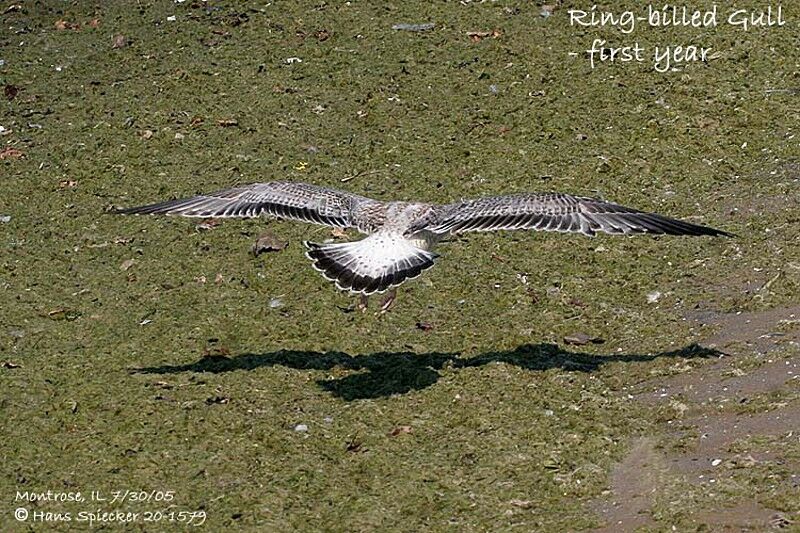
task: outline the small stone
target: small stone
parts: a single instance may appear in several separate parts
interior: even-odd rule
[[[210,218],[208,219],[204,219],[197,223],[196,228],[199,231],[207,231],[212,229],[216,227],[222,223],[221,219]]]
[[[365,451],[367,450],[363,447],[363,443],[353,440],[346,442],[346,451],[352,453],[356,453]]]
[[[714,459],[711,463],[712,466],[715,467],[721,464],[722,462],[722,460],[720,459]]]
[[[288,246],[288,241],[279,240],[275,235],[269,232],[266,232],[257,239],[252,248],[252,253],[257,257],[263,253],[270,252],[280,252]]]
[[[543,18],[547,18],[553,15],[554,11],[556,10],[558,6],[554,4],[548,4],[546,5],[542,5],[541,7],[540,14]]]
[[[213,396],[215,397],[210,397],[206,399],[205,403],[208,405],[221,404],[225,404],[229,403],[230,399],[230,398],[222,396]]]
[[[533,506],[533,502],[530,500],[511,499],[509,503],[514,506],[517,507],[524,509],[527,509]]]
[[[125,48],[128,44],[127,38],[123,34],[118,34],[113,37],[112,44],[113,49]]]
[[[308,426],[305,424],[298,424],[294,427],[294,431],[299,432],[304,432],[302,433],[308,432]]]
[[[435,23],[410,24],[402,23],[392,25],[392,29],[395,30],[415,32],[420,32],[432,30],[435,26]]]
[[[578,332],[573,334],[565,336],[563,340],[566,344],[571,345],[585,345],[590,343],[595,344],[600,344],[606,341],[599,337],[590,335],[586,333],[582,332]]]
[[[656,303],[661,298],[662,294],[660,291],[654,291],[647,294],[647,302],[651,304]]]

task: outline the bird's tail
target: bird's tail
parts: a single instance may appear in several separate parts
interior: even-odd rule
[[[325,278],[335,282],[338,288],[367,295],[388,290],[418,276],[425,270],[433,266],[438,254],[416,247],[399,234],[385,233],[379,232],[356,242],[324,244],[304,242],[308,250],[306,254],[313,262],[314,268],[321,272]]]

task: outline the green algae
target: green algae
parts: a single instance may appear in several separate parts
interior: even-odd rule
[[[0,139],[25,153],[2,161],[2,258],[0,262],[0,359],[17,366],[0,368],[3,432],[2,521],[11,514],[16,490],[174,490],[176,510],[206,510],[211,529],[294,530],[582,530],[601,523],[584,506],[608,487],[608,472],[633,435],[658,432],[654,408],[628,400],[628,387],[675,372],[676,358],[704,366],[712,353],[685,349],[707,334],[682,317],[697,306],[728,312],[786,305],[797,301],[800,257],[796,241],[798,179],[796,26],[744,34],[724,26],[701,37],[724,54],[718,60],[659,75],[646,65],[607,65],[592,71],[581,53],[596,33],[569,27],[565,6],[546,19],[533,4],[447,3],[379,7],[365,3],[188,3],[28,4],[3,14],[0,82],[20,89],[1,105],[0,123],[12,132]],[[272,221],[269,229],[292,243],[284,252],[253,257],[249,247],[264,227],[260,221],[230,221],[204,232],[188,220],[112,217],[104,211],[249,181],[303,180],[387,199],[416,198],[435,201],[528,190],[559,190],[598,196],[731,230],[737,239],[623,239],[534,234],[474,235],[443,245],[441,262],[423,278],[403,287],[395,309],[381,318],[342,311],[352,303],[309,267],[299,242],[329,237],[326,229]],[[565,347],[561,338],[577,330],[601,337],[605,344]],[[735,500],[765,482],[754,478],[717,498]],[[757,298],[741,286],[770,279],[780,271],[784,275]],[[436,23],[431,32],[392,31],[393,23]],[[698,38],[696,32],[677,28],[669,35],[676,43]],[[637,38],[652,45],[665,35],[644,31]],[[660,509],[659,525],[669,526],[676,514]],[[58,19],[81,25],[79,29],[56,30]],[[474,42],[467,31],[499,32]],[[699,508],[710,501],[695,493],[688,504]],[[113,49],[114,36],[125,35],[129,45]],[[799,505],[772,494],[789,511]],[[411,426],[411,433],[391,434],[398,426]]]

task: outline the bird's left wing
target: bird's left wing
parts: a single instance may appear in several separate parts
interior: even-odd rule
[[[592,236],[598,231],[613,234],[629,234],[640,233],[682,235],[731,235],[724,231],[626,207],[606,201],[560,193],[534,193],[491,197],[457,202],[436,208],[436,214],[426,221],[424,229],[437,234],[453,234],[462,232],[525,229],[581,233]]]
[[[203,195],[114,211],[120,214],[156,214],[177,215],[189,217],[229,217],[252,218],[264,215],[343,228],[356,226],[353,215],[359,205],[376,201],[365,197],[348,193],[340,190],[297,182],[268,182],[238,186]]]

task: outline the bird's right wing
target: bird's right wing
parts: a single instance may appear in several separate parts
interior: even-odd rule
[[[183,199],[171,200],[154,204],[118,210],[114,213],[125,214],[154,214],[177,215],[188,217],[229,217],[252,218],[264,215],[343,228],[357,226],[354,215],[358,206],[378,202],[368,198],[335,189],[297,182],[268,182],[238,186],[203,195]]]
[[[560,193],[533,193],[483,198],[458,202],[437,207],[434,218],[426,221],[424,229],[437,234],[451,234],[474,231],[526,229],[580,233],[593,236],[597,231],[613,234],[631,234],[638,233],[684,235],[732,235],[724,231],[630,208],[610,202]]]

